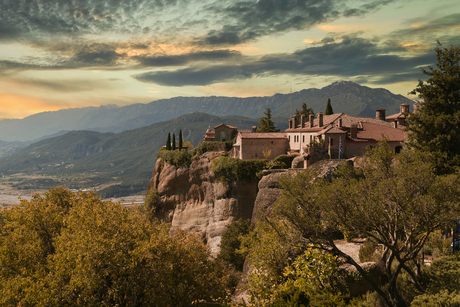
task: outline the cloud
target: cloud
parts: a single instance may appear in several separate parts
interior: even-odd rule
[[[31,78],[10,78],[8,81],[14,85],[23,87],[50,90],[54,92],[69,93],[73,93],[87,91],[94,91],[95,89],[110,88],[109,83],[105,83],[101,81],[89,80],[74,79],[68,80],[46,80]]]
[[[212,51],[207,51],[193,52],[185,54],[179,55],[171,55],[149,56],[140,56],[132,57],[136,60],[144,67],[154,67],[175,66],[179,66],[188,64],[191,62],[198,62],[202,61],[211,62],[221,61],[236,60],[242,57],[241,53],[236,51],[228,50],[214,50]]]
[[[351,35],[334,39],[328,43],[318,46],[309,47],[290,54],[284,53],[267,55],[254,60],[245,59],[237,65],[208,65],[195,68],[190,68],[168,71],[156,71],[135,75],[134,78],[143,82],[154,83],[165,86],[208,85],[218,82],[240,80],[257,76],[296,75],[300,76],[315,75],[346,77],[365,75],[372,76],[383,75],[381,79],[374,77],[379,83],[390,83],[391,75],[397,80],[407,80],[416,76],[421,76],[419,66],[435,63],[435,57],[432,51],[409,56],[395,54],[405,49],[399,45],[379,43],[380,42]]]
[[[252,74],[237,66],[223,65],[215,65],[217,66],[212,66],[200,68],[189,68],[172,71],[167,71],[149,72],[132,76],[141,82],[152,83],[165,86],[181,86],[188,85],[201,86],[223,81],[248,78],[252,76]]]

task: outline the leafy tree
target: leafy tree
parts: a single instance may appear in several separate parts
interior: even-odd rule
[[[408,273],[415,288],[423,293],[418,256],[431,232],[447,227],[458,214],[460,195],[459,176],[455,175],[437,176],[433,171],[433,167],[426,154],[407,150],[396,156],[386,142],[382,142],[367,154],[362,164],[361,170],[357,171],[345,164],[338,173],[338,178],[333,180],[330,184],[323,179],[317,178],[317,174],[312,170],[285,177],[282,181],[282,194],[274,209],[274,214],[294,228],[307,240],[319,248],[342,258],[348,263],[354,266],[362,277],[366,279],[387,305],[399,306],[405,304],[396,287],[397,278],[403,270]],[[388,280],[387,292],[382,291],[361,266],[349,255],[338,249],[334,242],[336,230],[354,233],[361,237],[368,238],[384,247],[381,262]]]
[[[183,138],[181,129],[180,128],[179,134],[179,138],[178,143],[179,141],[178,148],[180,150],[182,150],[183,144]]]
[[[166,150],[171,150],[171,137],[169,132],[168,134],[166,144]]]
[[[20,205],[3,211],[0,227],[0,305],[6,306],[189,306],[198,299],[213,301],[225,296],[229,279],[228,271],[223,264],[210,258],[210,253],[199,236],[179,230],[171,237],[169,225],[154,222],[139,208],[132,209],[97,198],[95,193],[85,192],[74,194],[63,188],[54,188],[43,196],[35,195],[31,201],[22,201]]]
[[[242,237],[248,234],[250,230],[250,220],[239,219],[232,222],[223,233],[221,238],[220,251],[219,258],[234,266],[235,269],[239,271],[243,271],[243,265],[245,260],[246,254],[237,252],[240,248],[242,241]]]
[[[175,134],[176,133],[173,133],[172,138],[172,143],[171,150],[174,150],[172,151],[176,150]]]
[[[436,68],[428,67],[428,70],[422,69],[423,73],[430,78],[426,81],[419,80],[418,86],[409,94],[417,94],[421,98],[419,112],[411,115],[409,119],[410,124],[408,128],[409,141],[409,145],[414,148],[433,153],[438,173],[449,173],[454,171],[460,164],[460,59],[459,55],[460,51],[460,47],[443,48],[438,41],[438,46],[435,48],[437,60]]]
[[[333,110],[331,104],[330,98],[328,98],[326,109],[324,114],[327,115],[331,115],[333,114]]]
[[[265,116],[263,116],[259,119],[259,123],[257,131],[260,132],[279,132],[280,130],[281,129],[277,129],[275,123],[271,118],[271,111],[269,107],[268,109],[267,107],[266,112],[264,112]]]
[[[296,123],[297,124],[299,124],[301,119],[301,115],[305,115],[306,116],[305,121],[308,122],[309,120],[309,115],[314,113],[312,108],[307,108],[307,104],[304,102],[302,105],[302,110],[300,111],[296,109],[295,115],[297,116]]]

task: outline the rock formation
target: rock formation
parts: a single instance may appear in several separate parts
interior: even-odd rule
[[[224,152],[207,152],[200,156],[197,160],[193,161],[189,168],[177,168],[158,158],[154,169],[152,178],[149,183],[148,190],[156,189],[162,199],[163,207],[159,209],[164,220],[171,223],[173,232],[178,228],[183,229],[201,234],[204,240],[209,246],[213,255],[218,255],[221,236],[227,225],[237,218],[251,218],[258,189],[258,179],[246,180],[232,180],[228,184],[220,182],[211,169],[212,165],[212,160],[220,156]]]

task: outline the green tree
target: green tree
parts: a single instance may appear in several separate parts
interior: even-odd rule
[[[175,134],[174,132],[172,135],[172,143],[171,150],[175,151],[176,149]]]
[[[171,150],[171,137],[169,132],[168,134],[166,144],[166,150]]]
[[[178,149],[181,150],[182,150],[183,144],[183,138],[181,128],[179,132]]]
[[[55,188],[41,196],[36,194],[31,201],[22,201],[20,205],[1,212],[0,235],[0,306],[189,306],[196,300],[214,301],[225,296],[230,276],[227,269],[221,262],[212,259],[208,250],[199,236],[178,230],[174,236],[170,236],[170,225],[153,222],[141,208],[127,208],[115,203],[102,201],[95,193],[81,192],[74,194],[63,188]]]
[[[297,124],[299,124],[300,123],[301,115],[305,115],[306,116],[305,121],[308,122],[309,120],[309,114],[313,114],[313,109],[311,108],[307,108],[307,104],[305,102],[302,104],[302,108],[301,111],[300,111],[296,109],[295,115],[297,116],[296,123]]]
[[[324,114],[327,115],[331,115],[333,114],[333,110],[331,104],[330,98],[328,98],[326,109]]]
[[[277,129],[275,123],[271,118],[271,111],[269,107],[268,109],[267,107],[266,112],[264,112],[265,116],[263,116],[259,119],[259,123],[257,131],[260,132],[279,132],[280,130],[281,129]]]
[[[426,154],[408,150],[396,156],[385,141],[367,153],[360,172],[345,164],[336,175],[340,176],[329,183],[323,179],[317,178],[317,174],[311,170],[286,177],[281,181],[282,193],[273,213],[294,228],[307,240],[319,248],[342,258],[348,263],[354,266],[362,277],[366,279],[389,307],[406,305],[398,291],[396,282],[402,270],[408,273],[415,288],[420,291],[424,290],[421,282],[419,254],[431,232],[450,226],[452,219],[458,216],[460,193],[459,179],[458,175],[437,176],[433,171],[433,167]],[[382,291],[362,267],[347,254],[338,249],[334,242],[334,234],[339,230],[349,233],[354,233],[360,237],[369,238],[384,247],[380,261],[388,279],[387,292]]]
[[[237,252],[241,246],[243,236],[248,234],[250,230],[250,220],[240,219],[239,220],[233,221],[222,234],[219,258],[234,266],[235,269],[239,271],[243,271],[243,265],[246,257],[246,253]]]
[[[411,115],[409,119],[408,135],[409,137],[409,145],[414,148],[433,153],[438,173],[449,173],[454,171],[460,164],[460,59],[459,55],[460,51],[460,47],[443,48],[438,41],[438,46],[435,48],[437,60],[436,68],[428,67],[428,70],[422,69],[423,73],[429,77],[427,81],[419,80],[418,86],[409,94],[417,94],[421,98],[419,112]]]

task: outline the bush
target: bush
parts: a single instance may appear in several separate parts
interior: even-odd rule
[[[242,236],[249,234],[251,228],[250,225],[250,220],[246,219],[240,219],[236,220],[229,224],[227,228],[222,235],[220,247],[221,248],[220,253],[218,257],[219,258],[232,265],[236,270],[241,271],[243,270],[243,266],[247,253],[238,253],[237,251],[240,247],[242,240]]]
[[[360,249],[359,252],[359,258],[361,262],[373,262],[377,260],[376,258],[377,258],[375,253],[377,249],[378,245],[374,242],[370,240],[367,240]]]
[[[191,156],[190,152],[189,152],[184,149],[180,150],[160,150],[158,154],[157,153],[157,157],[162,159],[168,163],[168,164],[173,165],[178,168],[183,167],[189,167],[191,163]]]
[[[427,293],[416,297],[415,298],[410,306],[425,307],[439,306],[450,307],[460,307],[460,292],[450,292],[446,290],[441,290],[440,292],[435,294],[431,294]]]
[[[250,180],[255,178],[260,179],[261,175],[261,171],[266,167],[267,161],[265,160],[242,160],[225,156],[221,156],[214,160],[212,164],[212,171],[218,176],[222,182],[229,182],[232,177],[236,178],[238,180]]]

